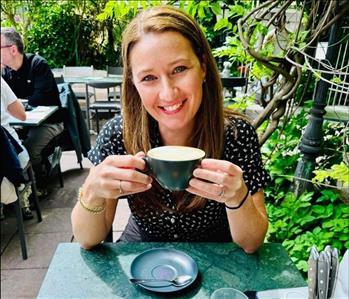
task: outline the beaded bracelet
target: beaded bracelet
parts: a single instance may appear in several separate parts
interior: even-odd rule
[[[94,208],[88,207],[87,203],[83,200],[83,196],[82,189],[81,187],[79,190],[78,196],[78,200],[83,208],[90,213],[95,215],[98,214],[102,213],[105,209],[105,203],[102,205]]]
[[[247,199],[250,192],[247,188],[247,192],[246,194],[239,204],[238,206],[232,207],[229,206],[225,204],[225,207],[229,209],[236,210],[234,209],[239,209],[244,203]]]

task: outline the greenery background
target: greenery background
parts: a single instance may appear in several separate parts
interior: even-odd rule
[[[348,198],[341,196],[340,190],[335,187],[336,180],[349,184],[349,169],[343,155],[348,152],[348,146],[343,140],[348,137],[348,131],[344,124],[328,122],[324,123],[324,151],[317,161],[317,175],[314,180],[312,192],[306,192],[297,198],[292,192],[292,184],[297,163],[300,157],[298,146],[306,124],[316,79],[304,71],[301,84],[297,90],[294,102],[298,107],[298,114],[286,114],[278,128],[262,147],[263,160],[272,179],[266,190],[266,202],[270,223],[267,240],[271,242],[281,242],[299,269],[306,275],[309,252],[312,244],[322,251],[327,244],[337,248],[343,253],[349,246],[349,215]],[[139,10],[139,6],[144,7],[157,5],[162,1],[128,1],[87,0],[73,1],[63,0],[59,1],[39,0],[2,0],[1,5],[1,26],[15,26],[23,35],[27,52],[37,53],[46,58],[52,68],[58,68],[64,65],[92,65],[98,69],[105,69],[107,65],[120,65],[120,47],[123,29]],[[176,1],[177,5],[184,9],[200,23],[210,43],[220,68],[224,59],[233,62],[232,75],[238,74],[237,66],[252,62],[250,80],[257,80],[271,73],[262,65],[254,62],[252,57],[246,54],[239,40],[236,25],[237,19],[251,10],[251,2],[245,0],[233,5],[233,1]],[[249,96],[235,99],[231,107],[243,110],[255,100],[255,93]],[[222,6],[227,7],[223,15]],[[272,52],[273,48],[268,47],[267,51]],[[330,169],[337,165],[336,171]],[[171,5],[174,1],[166,1]],[[264,30],[262,26],[258,30]]]

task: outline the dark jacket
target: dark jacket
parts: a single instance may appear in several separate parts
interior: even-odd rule
[[[23,149],[7,130],[2,126],[0,128],[0,157],[1,155],[0,164],[0,185],[3,177],[7,177],[9,181],[16,185],[24,182],[24,178],[22,173],[22,169],[19,162],[18,155]]]
[[[23,65],[16,71],[8,67],[4,67],[3,77],[18,98],[23,99],[28,99],[28,104],[35,107],[38,106],[60,106],[59,95],[56,83],[52,72],[45,59],[38,55],[32,54],[25,54],[23,57]],[[52,115],[46,122],[53,123],[62,122],[62,112],[60,109]]]
[[[65,140],[63,146],[63,150],[71,148],[75,150],[79,164],[82,159],[82,154],[87,158],[87,154],[91,147],[89,132],[78,102],[73,91],[72,90],[70,85],[66,83],[61,83],[63,84],[58,84],[59,95],[62,108],[64,112],[64,123],[65,131],[68,130],[68,136],[65,136]]]

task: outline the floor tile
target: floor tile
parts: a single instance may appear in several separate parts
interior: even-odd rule
[[[77,200],[78,188],[79,187],[65,187],[52,191],[48,197],[40,201],[40,205],[41,209],[46,209],[63,208],[68,207],[73,208]],[[74,186],[79,186],[82,184],[74,182]]]
[[[2,253],[8,245],[10,241],[13,236],[13,234],[8,234],[4,235],[1,235],[1,255]]]
[[[80,165],[77,161],[75,151],[67,151],[62,153],[61,164],[61,168],[65,187],[61,188],[57,177],[50,180],[48,188],[50,192],[46,198],[40,200],[40,205],[42,213],[43,221],[39,224],[36,218],[24,222],[24,226],[26,234],[28,257],[27,261],[22,259],[15,216],[13,209],[6,207],[5,220],[1,221],[1,298],[36,298],[47,270],[57,246],[61,242],[71,242],[72,238],[72,232],[70,216],[72,209],[76,203],[77,199],[78,188],[82,185],[89,173],[92,163],[85,157],[82,161],[83,169],[80,169]],[[129,211],[126,201],[120,201],[118,209],[118,223],[115,225],[113,234],[116,241],[121,235],[122,231],[127,222]],[[94,145],[97,135],[91,135],[91,144]]]
[[[1,221],[1,235],[10,235],[16,232],[17,222],[16,223],[16,218],[14,217],[14,213],[9,213],[5,214],[5,219]]]
[[[43,221],[39,223],[35,221],[30,223],[31,224],[26,225],[26,233],[57,233],[61,232],[68,233],[72,234],[71,215],[72,208],[54,208],[42,210],[42,215]]]
[[[64,172],[71,169],[80,169],[80,165],[77,161],[77,157],[75,151],[67,151],[62,153],[61,164],[61,171]],[[91,167],[93,165],[92,164],[87,158],[83,158],[82,163],[84,169],[87,169]]]
[[[70,242],[72,236],[71,233],[53,233],[37,234],[31,233],[26,235],[27,246],[28,254],[28,259],[23,261],[20,246],[19,239],[17,235],[12,239],[9,245],[1,256],[1,270],[18,269],[43,268],[47,268],[50,263],[57,246],[61,242]]]
[[[1,270],[1,298],[5,299],[16,298],[36,298],[47,270],[45,267],[41,269],[32,269],[10,270]]]

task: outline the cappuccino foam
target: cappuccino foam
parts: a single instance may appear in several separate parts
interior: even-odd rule
[[[160,160],[173,161],[187,161],[199,159],[203,158],[205,156],[205,152],[197,148],[182,146],[164,146],[160,147],[154,148],[149,151],[147,155],[152,158]]]

